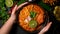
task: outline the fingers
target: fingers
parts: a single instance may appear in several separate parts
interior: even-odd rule
[[[12,15],[13,14],[16,12],[17,6],[16,4],[12,11]]]
[[[51,22],[47,24],[43,29],[44,32],[48,31],[48,30],[50,27],[52,23],[53,22]]]
[[[50,27],[52,23],[53,22],[48,23],[38,34],[41,34],[47,32]]]
[[[23,6],[29,3],[27,2],[20,4],[17,8],[17,10]]]
[[[45,32],[46,30],[47,32],[50,27],[52,23],[51,21],[50,23],[49,23],[43,28],[45,28]]]
[[[49,23],[44,27],[46,31],[49,29],[52,23],[51,21],[50,23]]]
[[[20,4],[17,8],[17,6],[16,4],[12,11],[12,13],[13,15],[16,11],[17,10],[26,4],[28,4],[28,2],[27,2]]]

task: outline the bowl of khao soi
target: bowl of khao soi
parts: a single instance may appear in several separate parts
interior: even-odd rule
[[[33,32],[37,32],[41,30],[46,24],[49,20],[49,18],[47,12],[40,6],[36,4],[30,4],[32,3],[28,4],[24,6],[20,9],[19,8],[18,17],[18,22],[20,27],[24,30],[31,33]]]

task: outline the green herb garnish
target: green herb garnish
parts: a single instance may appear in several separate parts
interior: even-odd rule
[[[36,16],[36,12],[32,11],[30,13],[30,17],[33,18]]]

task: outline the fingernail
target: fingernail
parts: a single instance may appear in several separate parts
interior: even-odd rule
[[[24,2],[27,3],[29,2]]]
[[[17,5],[14,6],[17,7]]]
[[[15,5],[16,7],[18,6],[16,5]]]
[[[52,22],[49,23],[52,24]]]

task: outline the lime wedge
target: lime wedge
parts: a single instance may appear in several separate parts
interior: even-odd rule
[[[13,5],[13,0],[5,0],[5,3],[7,7],[12,7]]]
[[[29,25],[32,29],[33,28],[37,27],[37,22],[35,20],[31,20],[29,23]]]

